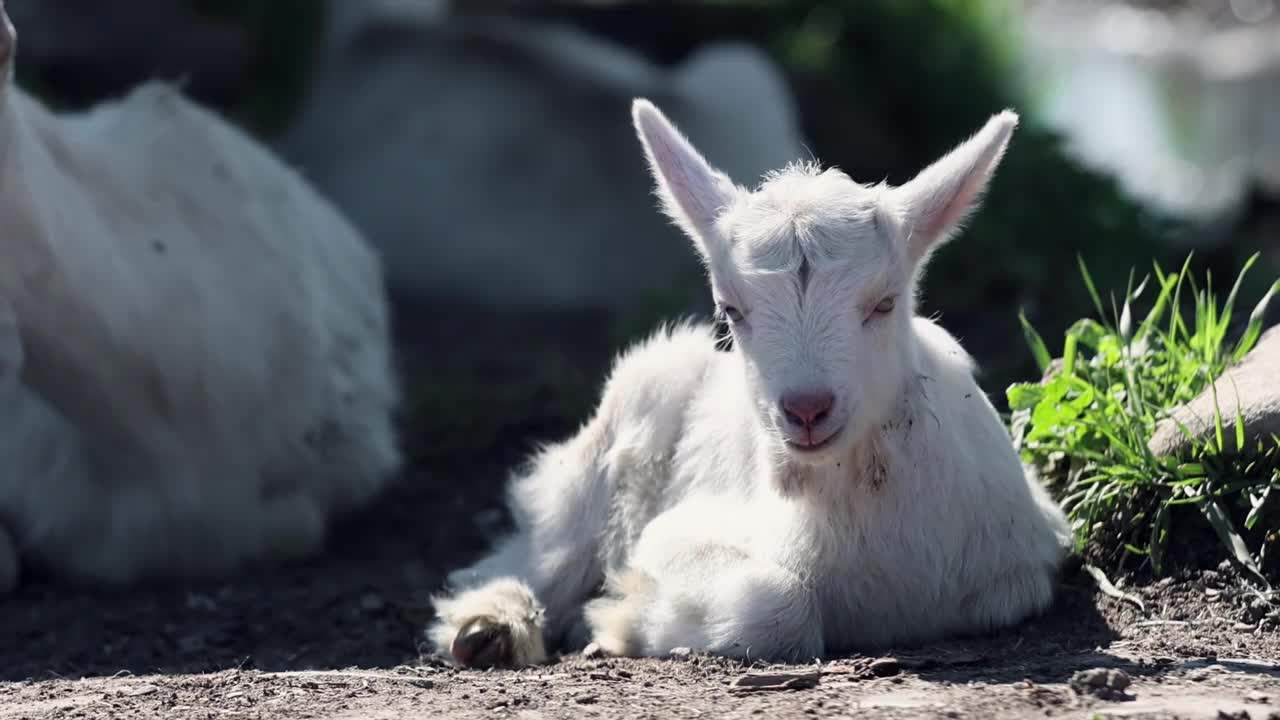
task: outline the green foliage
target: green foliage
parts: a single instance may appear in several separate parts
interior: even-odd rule
[[[1247,262],[1220,307],[1209,276],[1201,289],[1189,273],[1190,257],[1178,273],[1166,273],[1155,263],[1153,274],[1134,286],[1132,276],[1118,307],[1113,296],[1108,313],[1092,276],[1080,260],[1083,284],[1101,321],[1085,317],[1066,332],[1061,356],[1052,365],[1040,335],[1023,319],[1024,331],[1037,362],[1047,373],[1041,384],[1014,384],[1007,390],[1013,436],[1024,460],[1039,470],[1072,519],[1078,550],[1112,548],[1147,559],[1156,573],[1162,573],[1177,508],[1193,507],[1220,539],[1231,558],[1259,578],[1275,533],[1259,524],[1273,490],[1280,486],[1280,438],[1248,444],[1240,416],[1225,419],[1217,412],[1215,433],[1207,440],[1197,440],[1181,427],[1193,446],[1187,459],[1154,455],[1147,446],[1154,430],[1169,410],[1198,396],[1230,365],[1251,349],[1261,333],[1263,312],[1280,285],[1278,280],[1256,305],[1239,340],[1231,341],[1228,331],[1244,279],[1257,256]],[[1155,296],[1141,320],[1137,321],[1137,306],[1150,286]],[[1251,546],[1234,525],[1238,517],[1255,539]]]

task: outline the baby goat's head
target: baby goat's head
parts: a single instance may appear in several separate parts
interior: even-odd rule
[[[633,120],[654,174],[664,210],[690,236],[708,268],[716,307],[728,320],[746,368],[753,403],[764,428],[777,437],[791,458],[809,464],[832,462],[887,418],[915,366],[915,338],[912,328],[916,279],[929,253],[949,236],[976,204],[1004,152],[1018,119],[1010,110],[994,116],[980,132],[902,186],[864,186],[833,169],[797,165],[770,174],[755,192],[738,187],[724,174],[712,168],[656,107],[642,98],[633,104]]]

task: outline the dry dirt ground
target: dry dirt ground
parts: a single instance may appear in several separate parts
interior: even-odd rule
[[[423,342],[406,344],[405,374],[416,389],[406,420],[412,464],[403,484],[380,505],[338,527],[324,556],[288,567],[263,568],[233,580],[173,584],[114,591],[60,587],[32,577],[15,596],[0,599],[0,718],[347,718],[740,717],[1156,717],[1280,719],[1280,610],[1244,588],[1231,568],[1186,572],[1173,579],[1128,588],[1144,605],[1099,593],[1087,573],[1065,572],[1059,602],[1048,614],[1000,635],[804,666],[756,667],[696,656],[644,661],[574,657],[525,671],[460,672],[441,665],[419,645],[429,597],[446,570],[483,552],[486,537],[508,522],[497,495],[507,468],[537,442],[571,432],[595,399],[610,347],[598,318],[464,321],[437,315]],[[762,673],[785,673],[751,691],[734,684]]]

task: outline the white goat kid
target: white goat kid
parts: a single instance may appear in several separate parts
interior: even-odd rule
[[[247,562],[302,554],[318,548],[331,513],[363,503],[389,482],[400,461],[391,422],[398,391],[391,365],[381,262],[346,220],[297,176],[244,134],[162,85],[146,85],[117,102],[77,115],[54,115],[12,83],[16,36],[0,5],[0,253],[0,591],[15,587],[21,565],[72,581],[123,583],[147,577],[198,576],[234,571]]]
[[[914,314],[917,280],[928,256],[976,205],[1017,124],[1012,111],[996,115],[972,138],[901,187],[859,185],[837,171],[800,165],[772,174],[752,193],[712,168],[651,103],[637,99],[632,113],[667,213],[688,233],[706,263],[716,304],[731,322],[735,350],[716,353],[710,327],[685,325],[662,332],[619,358],[596,414],[574,438],[546,449],[509,489],[517,530],[493,555],[449,578],[453,596],[438,598],[432,641],[461,665],[526,665],[544,660],[548,648],[580,646],[590,639],[617,655],[661,656],[677,645],[732,656],[792,661],[989,630],[1015,623],[1049,606],[1069,535],[1061,510],[1025,473],[999,417],[974,380],[971,359],[944,329]]]

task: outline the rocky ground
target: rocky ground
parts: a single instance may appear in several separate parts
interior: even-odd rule
[[[1087,583],[1065,582],[1061,602],[1049,615],[995,638],[954,642],[873,658],[849,658],[805,666],[748,666],[696,655],[644,661],[573,656],[548,666],[520,671],[458,672],[414,651],[415,619],[367,595],[345,594],[328,579],[361,573],[330,562],[312,583],[316,593],[295,598],[296,605],[265,607],[274,598],[236,591],[214,605],[142,609],[107,634],[130,647],[109,660],[107,644],[89,662],[99,669],[81,678],[61,677],[51,669],[68,655],[22,642],[5,644],[7,682],[0,684],[0,718],[192,717],[197,718],[328,718],[755,717],[1023,717],[1280,718],[1280,641],[1275,626],[1228,574],[1209,572],[1141,589],[1148,615],[1129,602],[1095,593]],[[232,622],[237,614],[271,615],[278,625],[219,633],[202,646],[189,642],[187,619],[196,614]],[[97,611],[79,617],[61,616],[69,625],[99,626],[106,618]],[[186,666],[180,673],[167,670],[165,660]],[[58,634],[53,624],[40,628],[41,633]],[[61,604],[50,599],[51,616]]]
[[[401,487],[377,507],[337,529],[324,556],[302,564],[253,572],[233,581],[189,583],[113,591],[57,587],[33,578],[14,596],[0,600],[0,719],[181,717],[221,718],[808,717],[995,717],[1072,716],[1280,718],[1280,609],[1246,588],[1230,568],[1187,572],[1175,578],[1124,589],[1128,599],[1100,593],[1089,574],[1066,572],[1059,603],[1049,614],[996,637],[960,640],[925,648],[906,648],[874,658],[846,658],[808,666],[756,667],[692,656],[646,661],[569,657],[548,666],[516,672],[462,672],[444,667],[420,646],[422,624],[429,618],[427,599],[448,568],[473,558],[507,521],[497,493],[507,468],[535,443],[571,432],[593,400],[609,357],[608,327],[600,318],[485,319],[437,312],[406,347],[405,372],[416,391],[406,419],[412,468]]]

